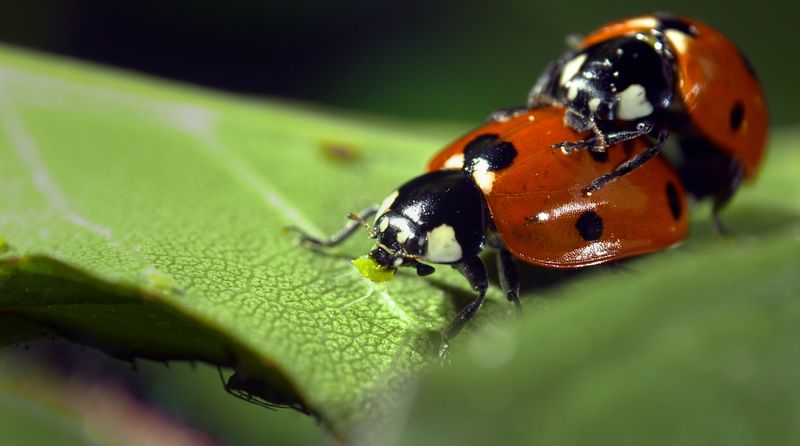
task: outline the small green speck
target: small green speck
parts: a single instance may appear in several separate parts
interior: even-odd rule
[[[396,269],[390,269],[381,267],[373,258],[366,255],[364,255],[353,260],[352,262],[361,274],[365,277],[376,283],[386,282],[392,279],[395,275]]]
[[[182,290],[177,285],[174,279],[171,275],[162,272],[152,267],[145,268],[144,274],[149,287],[160,291],[164,291],[172,293],[182,293]]]

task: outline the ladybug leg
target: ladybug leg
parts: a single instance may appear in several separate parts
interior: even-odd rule
[[[598,190],[608,183],[621,177],[640,167],[646,162],[661,152],[661,151],[670,132],[662,131],[659,135],[658,142],[654,145],[630,159],[617,166],[613,171],[599,177],[590,183],[587,187],[582,190],[583,194],[587,196]]]
[[[722,223],[719,214],[721,210],[725,207],[737,190],[743,178],[743,166],[737,161],[731,158],[730,167],[728,173],[728,177],[723,188],[718,191],[714,196],[712,206],[711,221],[715,232],[720,235],[726,235],[727,231]]]
[[[595,152],[604,152],[607,148],[628,140],[631,140],[650,133],[654,128],[654,124],[649,121],[642,121],[636,124],[635,130],[624,130],[604,131],[594,123],[592,125],[594,136],[579,141],[571,142],[563,142],[552,145],[553,149],[560,150],[565,154],[569,154],[577,150],[589,150]]]
[[[547,106],[559,105],[559,103],[555,98],[558,87],[558,80],[561,73],[566,62],[572,59],[576,55],[570,51],[555,61],[550,63],[540,75],[528,95],[527,104],[527,108],[537,108]]]
[[[465,259],[458,263],[453,265],[468,281],[478,295],[471,303],[458,312],[455,318],[445,330],[443,333],[443,343],[440,350],[440,356],[442,359],[446,358],[449,348],[449,341],[460,332],[463,327],[471,320],[484,302],[484,298],[488,288],[488,276],[484,265],[479,257],[476,255]]]
[[[341,243],[354,233],[362,224],[364,220],[374,215],[378,209],[378,205],[373,205],[363,210],[357,215],[351,214],[348,223],[342,229],[332,236],[327,239],[319,239],[309,235],[296,226],[288,226],[285,231],[299,233],[301,243],[312,248],[324,248],[336,246]]]
[[[521,316],[522,309],[519,297],[519,293],[520,285],[516,267],[513,262],[510,252],[504,246],[498,250],[497,260],[498,274],[501,287],[506,294],[508,300],[514,303],[517,313]]]

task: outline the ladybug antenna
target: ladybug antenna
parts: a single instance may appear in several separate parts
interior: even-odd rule
[[[378,238],[373,228],[361,217],[357,215],[352,213],[348,213],[347,218],[358,223],[367,231],[371,239]]]

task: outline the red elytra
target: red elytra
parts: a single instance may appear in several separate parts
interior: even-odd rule
[[[509,141],[516,149],[517,155],[510,166],[494,174],[490,190],[484,189],[486,200],[499,236],[513,255],[531,264],[555,268],[577,268],[621,259],[664,249],[683,240],[688,232],[688,213],[684,189],[676,173],[662,158],[656,157],[632,172],[621,177],[588,196],[581,191],[591,182],[652,145],[650,141],[643,137],[623,143],[601,155],[584,151],[567,156],[552,149],[553,144],[583,138],[587,135],[577,133],[563,124],[563,108],[548,107],[521,112],[502,122],[492,121],[458,139],[436,155],[428,165],[428,171],[461,167],[465,148],[473,140],[487,134],[498,134],[498,141]],[[590,222],[588,233],[581,231],[579,220],[586,215],[600,218],[598,231],[596,221]]]
[[[689,118],[698,130],[721,151],[731,155],[742,164],[745,179],[753,178],[762,162],[767,140],[769,120],[764,93],[756,76],[748,62],[738,48],[730,40],[717,30],[699,21],[682,17],[647,15],[610,22],[584,38],[581,43],[581,49],[613,38],[659,28],[664,28],[666,40],[676,60],[677,92]],[[682,32],[676,28],[663,27],[666,21],[677,23],[689,32]]]

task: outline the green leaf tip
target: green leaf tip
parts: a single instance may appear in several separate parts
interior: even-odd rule
[[[376,283],[386,282],[392,279],[396,273],[396,269],[385,268],[381,266],[371,257],[367,255],[363,255],[351,261],[353,264],[363,276]]]

